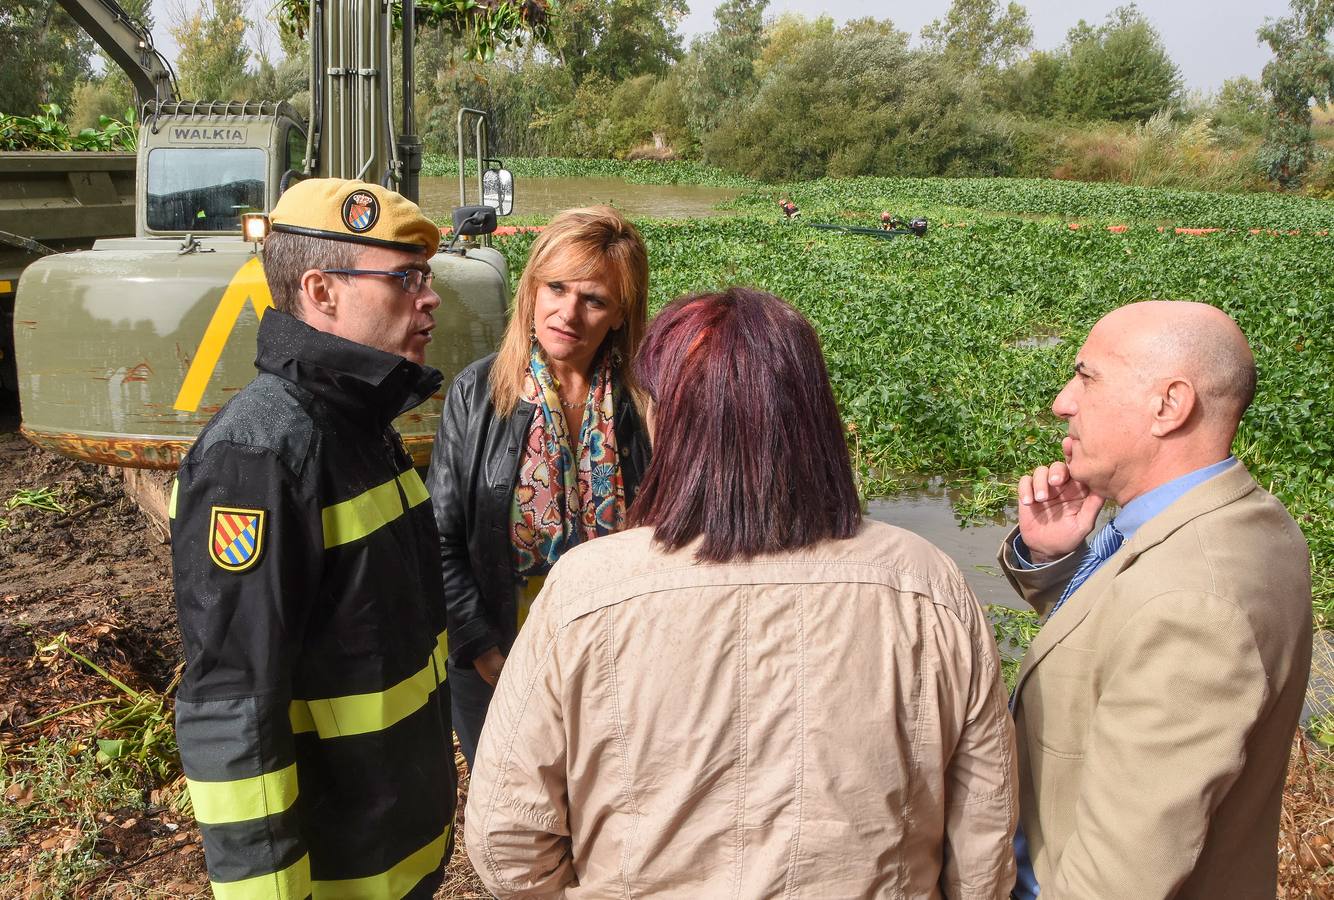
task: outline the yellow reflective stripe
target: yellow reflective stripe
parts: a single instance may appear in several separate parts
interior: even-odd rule
[[[292,764],[284,769],[249,778],[229,781],[201,781],[186,779],[196,818],[202,824],[214,825],[253,820],[282,812],[292,806],[298,795],[296,765]]]
[[[316,727],[307,702],[303,700],[293,700],[289,708],[289,718],[293,734],[316,731]]]
[[[321,510],[325,550],[360,539],[386,525],[401,516],[404,510],[397,479],[380,485],[350,499]]]
[[[0,280],[0,294],[4,294],[13,292],[13,286],[11,281],[7,280]]]
[[[294,864],[281,871],[231,882],[209,881],[215,900],[303,900],[311,894],[311,885],[309,856],[305,855]]]
[[[422,879],[440,869],[452,829],[452,823],[439,837],[399,862],[387,871],[376,875],[355,879],[316,881],[312,884],[314,900],[395,900],[404,896]]]
[[[429,494],[416,469],[410,469],[400,475],[398,479],[402,487],[408,503],[408,507],[412,508],[429,499]]]
[[[330,698],[292,701],[288,716],[294,733],[315,731],[322,738],[356,735],[384,730],[421,709],[440,683],[445,682],[445,661],[448,655],[447,636],[442,632],[425,666],[413,675],[383,691]]]
[[[170,495],[168,509],[169,518],[173,519],[176,517],[177,507],[178,489],[179,483],[177,479],[173,479]]]

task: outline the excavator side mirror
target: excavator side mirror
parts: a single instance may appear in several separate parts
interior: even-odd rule
[[[482,174],[482,203],[486,206],[493,208],[498,216],[506,216],[511,214],[513,210],[514,187],[512,174],[509,170],[502,168],[485,170]]]
[[[497,229],[496,210],[489,206],[463,206],[453,210],[452,217],[453,229],[456,235],[467,236],[473,236],[491,234]]]

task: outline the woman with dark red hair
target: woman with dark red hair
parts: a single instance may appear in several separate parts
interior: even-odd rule
[[[736,289],[676,300],[651,325],[635,367],[649,397],[654,454],[629,517],[632,529],[570,550],[553,569],[509,657],[479,749],[466,815],[467,851],[482,878],[498,896],[664,895],[685,897],[860,896],[1006,898],[1013,881],[1014,743],[995,646],[980,608],[956,566],[934,546],[902,529],[862,519],[844,438],[817,337],[802,315],[771,294]]]

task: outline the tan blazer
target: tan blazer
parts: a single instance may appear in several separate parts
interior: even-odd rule
[[[567,554],[553,570],[507,662],[483,730],[466,813],[466,844],[473,866],[500,897],[861,898],[1007,898],[1013,879],[1013,734],[991,631],[956,565],[926,541],[901,529],[869,521],[855,537],[793,554],[722,565],[695,564],[691,550],[661,554],[643,528],[595,540]]]
[[[1019,674],[1017,716],[1022,818],[1043,900],[1151,900],[1155,898],[1274,898],[1280,804],[1290,746],[1303,702],[1311,659],[1312,617],[1308,546],[1283,506],[1239,465],[1198,486],[1139,529],[1047,622],[1029,650]],[[1003,545],[1000,560],[1010,581],[1041,615],[1050,609],[1077,567],[1082,550],[1040,571],[1015,569],[1011,533]]]

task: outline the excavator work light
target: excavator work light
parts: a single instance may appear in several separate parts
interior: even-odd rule
[[[263,241],[271,231],[271,224],[267,214],[251,212],[241,214],[243,235],[246,241],[257,244]]]

